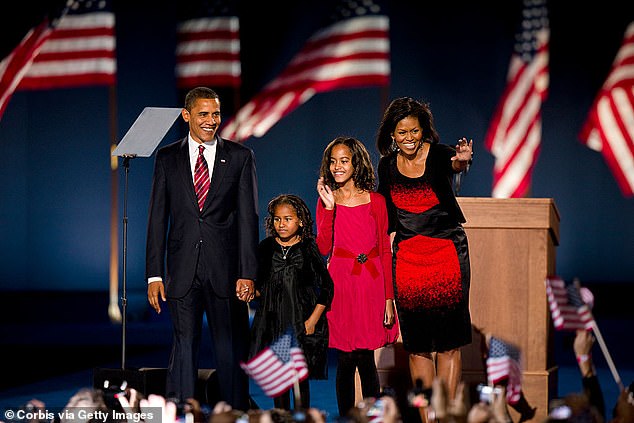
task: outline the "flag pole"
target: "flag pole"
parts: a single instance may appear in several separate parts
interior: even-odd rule
[[[382,116],[385,110],[388,106],[390,101],[389,97],[390,89],[389,85],[383,85],[380,90],[381,104],[381,108],[379,112],[379,116]]]
[[[596,322],[596,319],[592,315],[591,323],[591,327],[593,331],[594,335],[598,342],[606,360],[615,381],[619,387],[621,391],[624,390],[624,386],[613,362],[604,340]],[[579,278],[574,278],[573,283],[583,302],[583,298],[581,295],[581,284]],[[590,308],[591,304],[586,303]]]
[[[299,386],[299,375],[295,372],[296,374],[293,386],[294,396],[294,408],[297,412],[298,411],[303,409],[301,399],[301,394]]]
[[[299,411],[303,409],[302,404],[300,387],[299,386],[299,381],[300,377],[299,373],[295,367],[293,362],[293,367],[294,379],[293,384],[294,402],[293,407],[295,411]],[[295,333],[293,331],[293,339],[297,340]]]
[[[592,329],[595,336],[600,346],[605,358],[607,362],[613,377],[616,383],[622,392],[624,390],[624,386],[613,362],[611,356],[609,352],[599,329],[594,318],[592,320]]]
[[[115,84],[109,86],[110,144],[111,194],[110,221],[110,250],[109,273],[109,298],[108,315],[112,323],[122,323],[122,314],[119,308],[119,265],[118,234],[118,157],[112,156],[112,152],[117,146],[116,137],[117,139],[117,112],[116,89]]]

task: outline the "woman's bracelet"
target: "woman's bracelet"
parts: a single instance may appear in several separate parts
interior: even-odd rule
[[[590,356],[587,354],[576,355],[577,362],[580,364],[586,362],[590,360]]]

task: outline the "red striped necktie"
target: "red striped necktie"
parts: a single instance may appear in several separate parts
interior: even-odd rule
[[[203,145],[200,145],[198,158],[195,166],[194,179],[195,192],[197,196],[199,209],[202,211],[209,189],[210,183],[209,171],[207,162],[204,157],[203,153],[205,148]]]

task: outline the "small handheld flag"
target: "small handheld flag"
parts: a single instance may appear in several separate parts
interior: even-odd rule
[[[516,404],[521,399],[521,382],[520,351],[517,347],[506,342],[498,338],[491,337],[489,343],[489,353],[486,361],[487,371],[487,377],[490,384],[497,384],[507,379],[507,385],[506,394],[508,404]]]
[[[308,367],[303,352],[298,343],[292,331],[289,330],[276,340],[269,346],[265,348],[246,363],[241,363],[242,369],[257,383],[267,396],[271,397],[275,397],[285,392],[296,383],[305,380],[308,376]]]

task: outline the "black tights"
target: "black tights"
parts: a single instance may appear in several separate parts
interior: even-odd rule
[[[289,390],[278,396],[273,398],[275,408],[287,410],[291,411],[291,396],[295,397],[294,396],[294,389],[292,386]],[[299,383],[299,387],[301,399],[301,408],[306,409],[310,408],[310,400],[309,379],[305,379]],[[299,408],[298,404],[294,404],[295,409]]]
[[[355,370],[358,370],[360,378],[363,398],[377,396],[380,392],[380,385],[374,357],[374,351],[370,350],[355,350],[351,352],[346,352],[338,350],[338,356],[336,382],[336,392],[338,405],[339,415],[343,417],[347,415],[349,411],[355,404]]]

